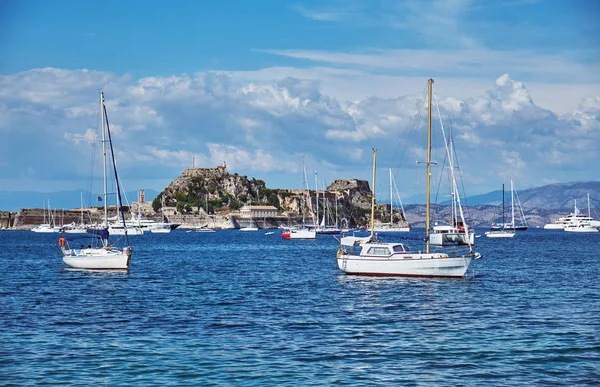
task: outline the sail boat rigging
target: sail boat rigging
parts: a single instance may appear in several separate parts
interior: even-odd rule
[[[515,236],[516,232],[504,229],[505,223],[505,213],[504,184],[502,186],[502,224],[501,229],[497,230],[489,231],[485,233],[486,237],[493,238],[511,238]]]
[[[393,176],[391,167],[389,171],[390,204],[390,215],[389,223],[383,223],[375,227],[374,231],[378,233],[399,233],[410,232],[410,226],[406,220],[406,216],[404,210]],[[396,194],[398,201],[400,205],[400,213],[401,219],[399,224],[394,225],[393,217],[394,213],[394,199],[393,201],[394,193],[394,187],[396,190]]]
[[[376,149],[373,149],[373,184],[371,206],[371,233],[369,237],[346,236],[340,239],[340,245],[336,255],[338,266],[342,271],[348,274],[371,276],[409,276],[432,277],[462,277],[466,272],[472,260],[480,258],[481,254],[474,252],[471,245],[468,252],[462,255],[451,255],[441,252],[430,252],[430,204],[431,149],[431,132],[432,124],[431,115],[433,79],[428,79],[428,105],[426,195],[426,237],[425,252],[420,251],[414,252],[402,243],[388,243],[377,240],[373,229],[374,225],[376,174]]]
[[[100,105],[103,163],[103,191],[104,213],[103,221],[101,228],[88,230],[88,233],[96,237],[94,244],[87,247],[78,249],[70,247],[63,236],[59,241],[65,264],[73,268],[84,269],[106,269],[110,270],[121,269],[128,269],[132,253],[132,248],[129,243],[123,210],[120,182],[118,176],[115,157],[103,92],[100,92]],[[120,249],[116,248],[116,242],[122,242],[123,238],[109,244],[108,204],[107,200],[108,180],[107,161],[111,161],[117,197],[116,207],[119,218],[125,228],[124,239],[124,247]],[[72,241],[80,238],[68,236],[67,241]],[[107,142],[110,153],[110,160],[107,160]]]
[[[511,179],[511,219],[510,223],[503,220],[502,224],[492,224],[491,230],[528,230],[528,225],[524,215],[523,209],[513,182]],[[517,209],[520,222],[519,224],[516,224],[515,219],[515,209]]]
[[[316,230],[313,228],[308,228],[305,223],[305,206],[306,199],[308,196],[308,206],[312,215],[312,207],[309,194],[308,185],[306,177],[306,170],[304,164],[304,158],[302,158],[303,174],[303,190],[306,189],[306,191],[302,193],[302,202],[301,206],[302,218],[302,225],[300,226],[282,227],[281,235],[283,239],[316,239]],[[315,223],[314,216],[313,217],[313,224]]]
[[[474,245],[475,233],[472,227],[466,224],[461,204],[455,172],[456,168],[455,161],[458,162],[455,156],[452,132],[452,125],[450,125],[449,140],[445,145],[449,168],[448,166],[451,192],[450,194],[451,200],[451,225],[434,225],[430,238],[431,244],[436,246],[457,245]],[[440,114],[440,126],[444,132]]]

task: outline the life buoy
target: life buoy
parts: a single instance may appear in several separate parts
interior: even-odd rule
[[[65,241],[64,237],[60,237],[62,238],[59,238],[58,243],[60,247],[64,247],[65,245]]]

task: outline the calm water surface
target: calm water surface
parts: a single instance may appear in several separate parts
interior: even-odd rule
[[[3,272],[0,283],[0,385],[74,384],[79,385],[113,384],[274,385],[600,385],[600,234],[569,234],[559,231],[529,230],[507,240],[479,238],[477,250],[485,256],[474,265],[474,277],[455,280],[364,278],[344,275],[336,268],[335,253],[338,244],[332,236],[321,236],[315,241],[288,241],[275,234],[232,230],[213,233],[189,233],[181,231],[132,237],[135,249],[129,272],[92,272],[69,270],[61,261],[56,234],[37,234],[25,231],[0,231],[0,262]]]

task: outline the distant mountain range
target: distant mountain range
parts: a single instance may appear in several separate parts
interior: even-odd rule
[[[68,209],[79,208],[81,205],[81,196],[83,193],[83,202],[85,207],[96,206],[102,205],[102,201],[98,201],[98,196],[102,194],[92,193],[76,190],[78,191],[65,191],[46,193],[23,191],[12,192],[0,191],[0,211],[17,211],[23,208],[43,208],[49,204],[51,209]],[[157,191],[150,189],[145,189],[145,201],[151,201],[158,195]],[[125,195],[129,202],[138,200],[139,190],[125,193]]]
[[[600,181],[589,181],[585,182],[579,182],[559,183],[516,191],[523,207],[528,208],[556,209],[573,208],[575,199],[580,210],[584,211],[587,207],[587,196],[589,192],[592,203],[592,207],[597,209],[600,204]],[[49,193],[29,192],[25,191],[17,192],[0,191],[0,210],[7,211],[17,211],[22,208],[43,208],[44,204],[50,201],[50,207],[54,209],[70,209],[79,207],[81,191],[65,191]],[[460,199],[464,206],[492,205],[498,206],[502,203],[502,190],[497,190],[491,192]],[[83,192],[84,206],[94,206],[102,204],[97,199],[97,195]],[[403,198],[404,205],[417,204],[424,204],[425,194]],[[151,201],[160,193],[151,189],[145,189],[145,201]],[[510,181],[505,187],[505,197],[506,205],[510,206]],[[129,201],[137,201],[138,191],[125,193]],[[437,203],[443,205],[449,205],[448,201]]]
[[[573,208],[575,200],[579,209],[583,210],[587,208],[587,194],[589,193],[593,206],[597,207],[600,203],[600,181],[589,181],[585,182],[579,182],[559,183],[522,190],[516,190],[519,199],[523,208],[535,208],[552,209]],[[502,190],[498,190],[487,193],[468,197],[465,198],[461,197],[461,203],[466,206],[491,205],[500,206],[502,202]],[[425,204],[425,194],[415,195],[402,200],[404,204]],[[505,185],[505,202],[507,206],[510,206],[511,195],[510,182]],[[447,200],[437,203],[441,205],[449,205],[450,201]]]

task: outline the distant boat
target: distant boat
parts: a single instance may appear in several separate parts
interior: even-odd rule
[[[591,215],[590,198],[588,192],[587,196],[588,202],[588,216],[582,219],[576,221],[572,220],[568,222],[563,231],[570,232],[598,232],[600,228],[600,222],[594,221]]]
[[[84,221],[83,204],[83,195],[84,194],[80,193],[80,205],[81,207],[80,212],[80,216],[79,225],[74,222],[71,222],[73,223],[67,225],[63,225],[63,232],[71,234],[83,234],[87,233],[87,228]]]
[[[150,228],[150,232],[155,233],[169,233],[171,232],[171,228],[169,224],[167,223],[163,223],[165,224],[160,224]]]
[[[244,228],[240,228],[239,231],[258,231],[258,228],[256,227],[242,227]]]
[[[475,239],[475,232],[472,227],[468,226],[464,221],[464,214],[460,199],[459,191],[457,187],[455,169],[456,169],[454,147],[452,132],[452,126],[450,126],[450,131],[449,138],[446,149],[449,162],[449,167],[448,172],[451,184],[450,190],[451,200],[451,215],[450,224],[434,225],[433,229],[430,235],[430,243],[436,246],[459,245],[474,245]]]
[[[302,205],[301,209],[302,215],[302,226],[297,226],[281,227],[281,235],[283,239],[316,239],[316,232],[315,228],[310,228],[306,226],[305,221],[305,206],[306,200],[305,200],[308,195],[308,191],[306,179],[306,172],[304,164],[304,158],[302,159],[303,171],[303,189],[306,189],[306,193],[303,193],[302,198]],[[311,211],[312,213],[312,206]]]
[[[391,168],[389,171],[389,176],[390,198],[390,216],[389,223],[382,223],[374,227],[374,231],[377,233],[403,233],[410,232],[410,226],[406,220],[406,215],[396,186],[393,177]],[[400,214],[402,218],[401,226],[400,224],[394,225],[393,216],[394,211],[393,202],[393,188],[396,188],[396,194],[400,207]]]
[[[193,230],[196,232],[216,232],[213,228],[209,228],[208,225],[203,226],[199,227],[198,227]]]
[[[508,231],[502,228],[503,229],[485,232],[486,237],[491,238],[511,238],[515,236],[517,232],[513,231]],[[504,219],[505,212],[504,203],[505,202],[504,197],[504,183],[502,186],[502,223],[500,224],[504,225],[505,224]]]
[[[503,231],[512,230],[521,230],[523,231],[528,229],[528,225],[526,220],[524,214],[517,192],[514,188],[513,180],[511,180],[511,223],[505,223],[503,219],[502,224],[492,224],[491,230],[499,230]],[[515,209],[517,209],[520,222],[519,224],[516,223],[515,218]]]
[[[271,235],[275,233],[273,231],[269,231],[264,233],[266,235]]]
[[[41,224],[31,229],[32,232],[41,233],[56,233],[61,231],[60,227],[55,226],[54,217],[50,208],[49,199],[48,200],[47,208],[48,218],[46,216],[46,203],[44,203],[44,223]]]
[[[426,187],[426,234],[425,251],[410,251],[408,247],[401,243],[388,243],[377,240],[374,232],[376,172],[376,149],[373,149],[373,167],[371,209],[371,236],[362,238],[354,236],[340,237],[340,245],[337,251],[336,258],[339,269],[348,274],[371,276],[408,276],[431,277],[463,277],[472,261],[481,257],[479,253],[473,251],[470,245],[469,250],[463,254],[436,252],[430,252],[430,189],[431,167],[431,147],[427,146]],[[433,79],[428,79],[428,111],[427,142],[431,145],[431,128],[432,124],[431,113]]]
[[[103,228],[94,230],[87,231],[95,237],[94,245],[89,245],[86,249],[82,244],[79,249],[69,246],[64,237],[59,238],[59,242],[63,256],[63,262],[67,265],[73,268],[84,269],[128,269],[132,253],[132,248],[129,244],[127,230],[125,226],[121,196],[121,191],[120,182],[117,173],[115,158],[104,97],[103,92],[100,92],[100,108],[102,139],[103,161],[104,175],[103,173],[104,189],[103,201],[104,205],[104,219]],[[121,213],[120,218],[123,223],[124,234],[125,238],[120,238],[112,243],[109,243],[107,192],[108,183],[107,178],[107,153],[109,150],[111,157],[111,168],[114,173],[114,182],[111,182],[116,189],[117,207]],[[117,248],[115,243],[120,241],[124,242],[123,248]],[[107,143],[110,148],[107,150]]]
[[[600,227],[600,222],[594,220],[591,216],[590,198],[588,192],[587,196],[588,200],[588,216],[583,215],[577,207],[577,202],[575,199],[574,211],[565,217],[561,217],[557,220],[544,226],[544,229],[554,229],[558,230],[563,229],[567,232],[566,228],[569,227],[571,232],[575,231],[574,227],[581,225],[588,225],[596,229]],[[593,232],[592,230],[587,232]]]

